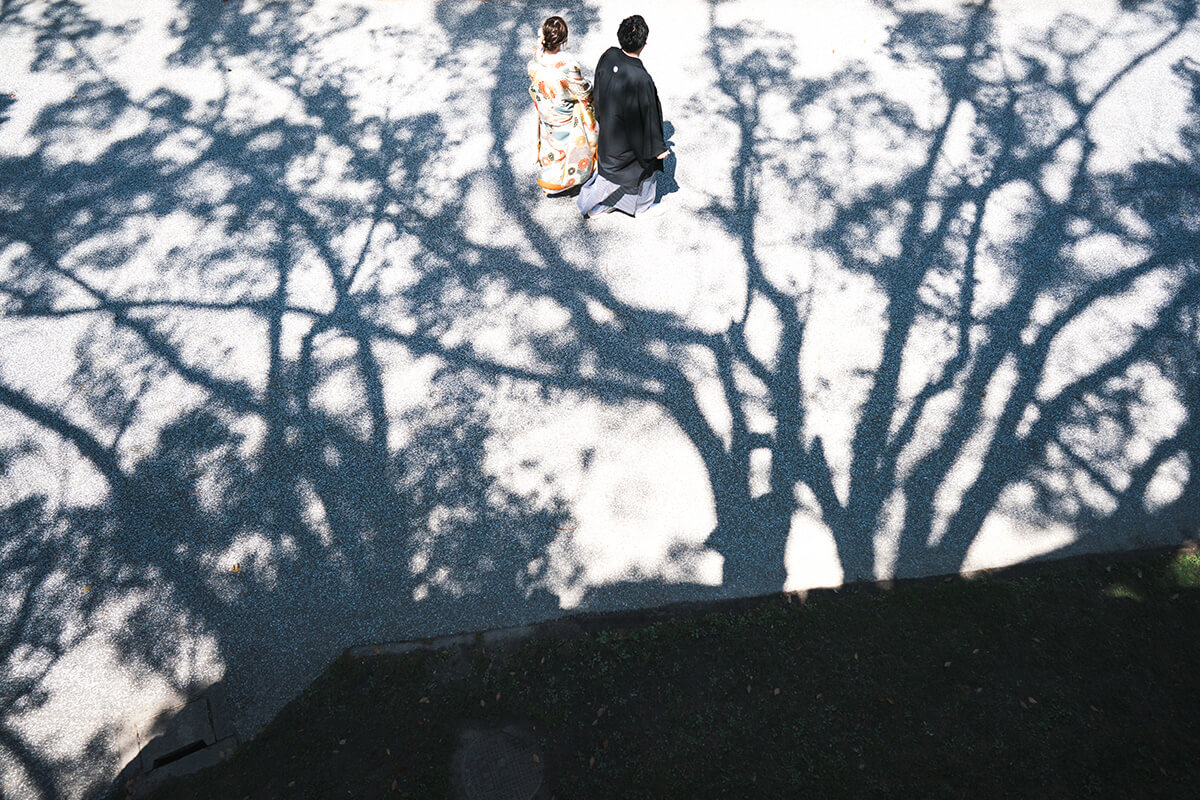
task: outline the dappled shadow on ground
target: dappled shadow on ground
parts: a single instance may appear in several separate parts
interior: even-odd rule
[[[32,44],[34,69],[67,77],[71,91],[38,107],[20,147],[0,155],[0,385],[4,616],[0,625],[0,743],[8,770],[35,795],[82,794],[121,766],[120,718],[99,715],[68,676],[111,663],[177,699],[223,677],[231,715],[247,735],[349,643],[499,626],[558,615],[568,593],[586,610],[775,591],[788,582],[787,550],[803,535],[828,536],[845,580],[960,570],[987,527],[1069,530],[1063,551],[1125,546],[1194,529],[1200,492],[1200,114],[1200,69],[1185,58],[1172,74],[1192,91],[1177,153],[1102,164],[1094,113],[1128,77],[1182,40],[1196,11],[1189,2],[1130,4],[1109,30],[1067,15],[1040,38],[1001,47],[996,12],[987,4],[937,14],[890,3],[890,63],[927,75],[935,87],[928,108],[887,89],[878,66],[857,61],[809,78],[788,35],[709,16],[705,59],[713,77],[696,98],[718,120],[729,173],[660,187],[670,202],[713,225],[736,258],[724,266],[742,292],[731,319],[718,326],[627,298],[594,263],[612,235],[543,214],[546,202],[506,150],[523,118],[529,24],[551,7],[441,3],[423,29],[376,22],[351,6],[318,21],[281,4],[179,2],[160,84],[129,87],[122,54],[143,44],[138,23],[103,24],[85,3],[2,3],[0,22]],[[700,546],[673,545],[652,569],[588,581],[587,548],[573,549],[584,508],[570,503],[571,481],[592,469],[596,450],[543,437],[510,473],[501,464],[507,444],[559,410],[600,420],[592,437],[623,447],[645,435],[630,426],[648,408],[680,434],[697,457],[714,523]],[[421,53],[382,77],[346,48],[368,38],[381,53]],[[719,584],[696,577],[703,550],[722,557]],[[572,36],[582,41],[601,14],[589,6],[571,18]],[[455,114],[483,99],[485,129],[466,128]],[[0,107],[0,122],[18,123],[23,99]],[[91,714],[96,719],[61,740],[54,731]],[[97,698],[120,715],[138,699]],[[653,505],[632,491],[612,504]]]

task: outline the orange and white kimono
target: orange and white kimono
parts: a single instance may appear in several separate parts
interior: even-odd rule
[[[583,77],[578,62],[566,53],[546,53],[539,43],[532,58],[527,64],[531,82],[529,92],[538,113],[537,183],[547,194],[564,191],[586,182],[594,170],[598,129],[591,103],[591,86]]]

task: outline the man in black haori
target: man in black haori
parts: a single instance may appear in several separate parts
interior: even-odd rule
[[[597,170],[581,188],[576,204],[585,218],[617,209],[634,217],[655,207],[656,173],[663,169],[663,161],[669,154],[663,131],[662,112],[655,84],[638,57],[647,42],[648,26],[639,14],[622,20],[618,30],[620,48],[610,47],[601,57],[596,67],[593,102],[599,128]]]

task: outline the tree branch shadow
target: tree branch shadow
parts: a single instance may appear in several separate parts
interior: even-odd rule
[[[240,736],[248,736],[347,644],[515,624],[559,615],[568,594],[586,611],[777,591],[786,586],[796,537],[827,533],[844,581],[960,571],[991,525],[1074,531],[1051,555],[1158,541],[1195,530],[1200,472],[1199,81],[1188,58],[1175,71],[1194,91],[1178,153],[1108,169],[1097,167],[1093,111],[1133,71],[1181,39],[1196,11],[1191,3],[1144,3],[1124,12],[1141,35],[1106,75],[1088,75],[1089,59],[1119,36],[1064,17],[1043,40],[1002,48],[990,4],[935,14],[891,4],[890,58],[937,81],[933,113],[880,88],[878,66],[857,62],[812,79],[793,40],[750,22],[720,26],[713,1],[705,56],[715,76],[708,98],[729,128],[729,188],[698,210],[736,252],[738,312],[719,330],[627,298],[595,267],[609,241],[576,220],[556,230],[506,148],[523,107],[528,21],[551,7],[438,3],[434,25],[456,48],[428,55],[433,75],[471,75],[472,45],[493,55],[483,160],[462,169],[454,125],[408,86],[389,81],[382,110],[364,101],[365,68],[353,59],[321,61],[322,47],[369,25],[364,9],[305,25],[284,6],[180,2],[170,65],[219,72],[219,95],[202,101],[167,85],[136,96],[109,73],[129,25],[106,27],[66,0],[35,16],[28,4],[3,2],[0,19],[34,27],[37,65],[72,77],[74,97],[45,105],[28,133],[30,152],[0,155],[0,407],[15,434],[0,442],[6,614],[0,627],[0,745],[42,797],[86,794],[121,765],[104,726],[74,761],[39,753],[35,712],[54,701],[47,676],[89,636],[110,641],[123,665],[186,699],[220,682]],[[554,472],[562,443],[544,443],[544,483],[524,486],[493,462],[522,427],[520,408],[577,402],[614,410],[655,409],[686,438],[702,466],[715,524],[701,545],[669,547],[662,564],[603,581],[590,580],[568,478]],[[814,366],[839,307],[878,348],[863,362]],[[401,53],[419,43],[413,30],[378,26],[372,42]],[[478,102],[479,85],[449,80],[448,109]],[[585,6],[570,23],[579,41],[600,22],[600,9]],[[279,104],[247,87],[232,64],[285,93]],[[719,585],[695,579],[706,551],[722,557]],[[1101,239],[1136,254],[1118,265],[1086,248]],[[502,232],[489,235],[470,199],[485,195]],[[56,501],[44,487],[59,463],[72,467]],[[134,133],[99,137],[135,118]],[[1108,315],[1123,326],[1099,343]],[[1092,45],[1066,48],[1063,32]],[[764,343],[757,320],[777,325]],[[712,412],[712,386],[727,420]]]

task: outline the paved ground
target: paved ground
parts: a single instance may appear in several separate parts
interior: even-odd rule
[[[658,83],[674,149],[660,218],[580,220],[569,200],[544,200],[532,182],[534,120],[523,67],[548,4],[344,0],[297,8],[269,2],[0,1],[0,525],[0,746],[5,796],[82,796],[114,775],[146,743],[146,719],[218,682],[212,712],[248,737],[347,645],[517,624],[561,614],[836,584],[849,579],[937,573],[1180,539],[1200,523],[1199,117],[1200,31],[1191,2],[958,4],[945,2],[588,2],[569,12],[570,47],[589,71],[626,13],[643,12],[652,28],[644,60]]]

